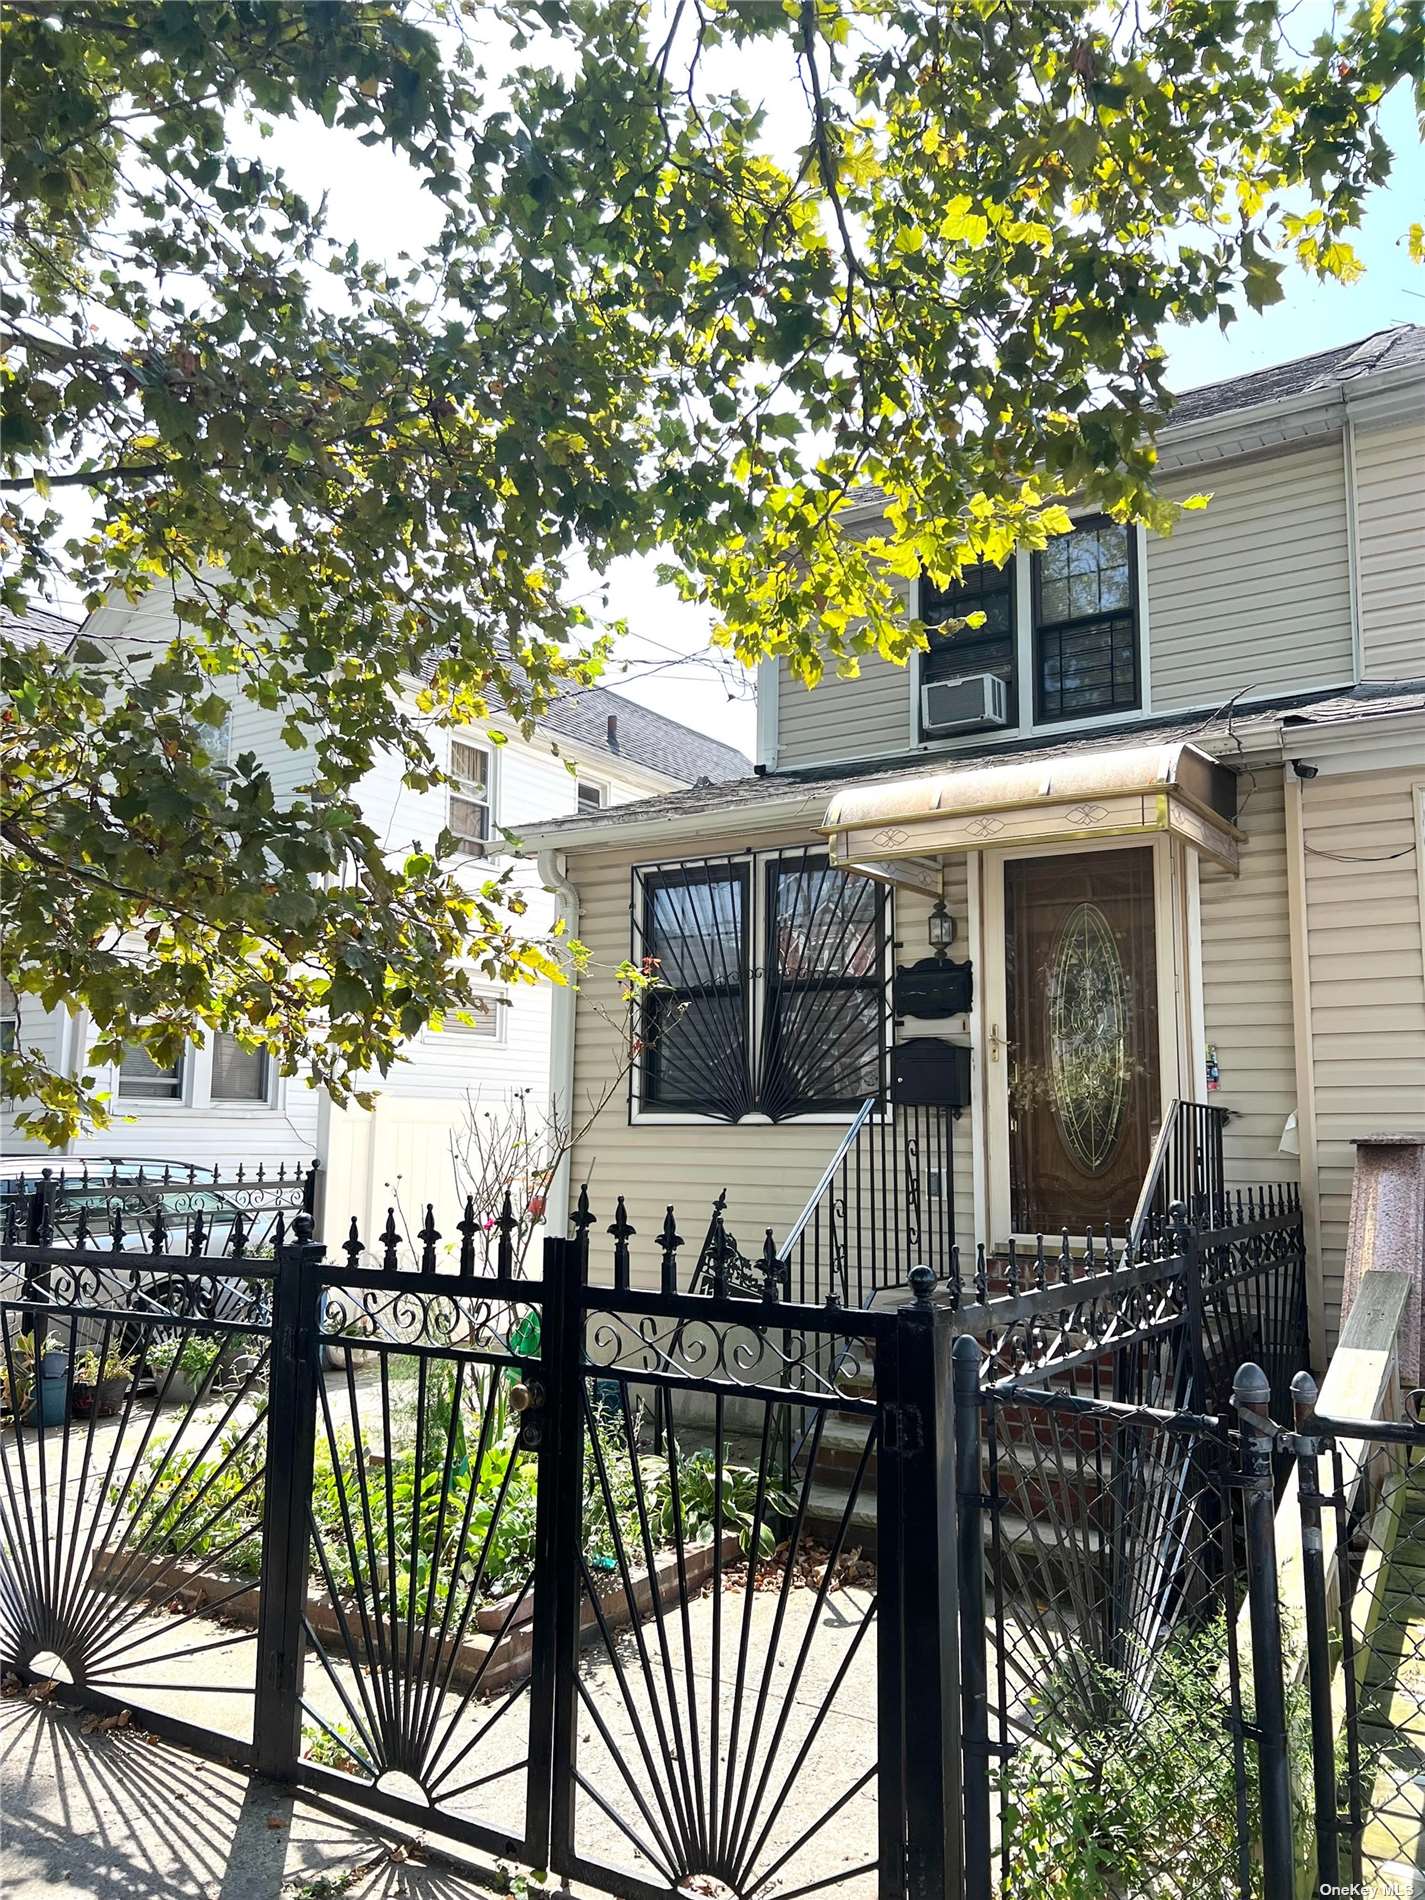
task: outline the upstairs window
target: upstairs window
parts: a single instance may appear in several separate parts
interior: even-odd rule
[[[577,811],[579,815],[588,815],[602,810],[607,805],[607,793],[603,786],[595,782],[581,779],[577,783]]]
[[[1019,724],[1016,656],[1016,627],[1013,562],[999,568],[983,564],[966,570],[959,581],[942,590],[927,578],[922,578],[920,612],[930,637],[929,649],[921,656],[920,677],[922,684],[989,672],[1005,682],[1010,724]],[[978,612],[985,618],[980,627],[937,632],[938,627]]]
[[[659,980],[645,1006],[634,1080],[639,1107],[736,1121],[753,1114],[777,1121],[799,1114],[842,1111],[883,1093],[889,1022],[887,1003],[888,899],[879,885],[831,867],[824,851],[798,850],[636,871],[633,952]],[[752,944],[760,945],[761,967],[752,965]]]
[[[491,781],[491,757],[485,748],[463,741],[452,741],[449,771],[448,827],[454,838],[456,850],[463,855],[479,858],[489,856],[493,830],[490,793]]]
[[[245,1102],[263,1104],[268,1101],[270,1078],[270,1059],[267,1050],[244,1048],[235,1035],[218,1031],[212,1042],[210,1094],[212,1100],[233,1103]]]
[[[1055,538],[1033,558],[1035,697],[1035,722],[1046,723],[1132,709],[1141,704],[1135,531],[1102,518],[1079,524],[1072,532]]]

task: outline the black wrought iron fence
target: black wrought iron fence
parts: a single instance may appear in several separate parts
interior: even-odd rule
[[[1421,1393],[1412,1393],[1395,1415],[1381,1418],[1338,1418],[1318,1414],[1316,1383],[1305,1373],[1297,1380],[1295,1430],[1285,1439],[1296,1460],[1300,1530],[1301,1627],[1294,1654],[1304,1660],[1313,1736],[1311,1775],[1303,1778],[1309,1803],[1314,1894],[1413,1892],[1425,1877],[1425,1426],[1420,1417]]]
[[[633,1286],[630,1231],[616,1212],[607,1246],[584,1194],[569,1239],[551,1238],[538,1275],[473,1270],[438,1270],[433,1219],[408,1266],[349,1232],[342,1259],[328,1260],[299,1215],[271,1263],[6,1241],[0,1339],[9,1420],[0,1430],[0,1663],[99,1709],[137,1708],[147,1727],[275,1774],[334,1790],[443,1834],[640,1899],[702,1879],[741,1894],[837,1889],[900,1900],[910,1883],[945,1891],[958,1845],[953,1649],[939,1594],[948,1570],[948,1329],[922,1278],[902,1307],[858,1315],[783,1299],[774,1280],[753,1300],[716,1281],[699,1295],[677,1290],[676,1248],[659,1236],[660,1288]],[[830,1520],[814,1507],[817,1459],[789,1480],[778,1457],[790,1411],[855,1439],[855,1482]],[[84,1339],[97,1328],[95,1398],[85,1410]],[[24,1340],[46,1339],[26,1384]]]
[[[90,1163],[81,1158],[70,1165],[0,1173],[0,1228],[6,1242],[115,1252],[212,1258],[270,1256],[295,1215],[306,1214],[319,1229],[322,1210],[322,1170],[317,1160],[205,1168],[163,1160],[114,1158]]]

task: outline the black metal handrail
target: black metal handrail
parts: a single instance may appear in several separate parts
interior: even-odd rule
[[[1167,1224],[1174,1204],[1182,1204],[1198,1222],[1214,1222],[1225,1196],[1223,1141],[1227,1112],[1217,1105],[1175,1099],[1161,1127],[1128,1230],[1128,1239],[1134,1251],[1140,1250],[1154,1230],[1160,1230]]]
[[[882,1108],[873,1097],[864,1102],[848,1126],[805,1205],[775,1251],[789,1296],[818,1303],[830,1298],[862,1308],[882,1289],[907,1285],[911,1267],[928,1265],[940,1280],[950,1276],[955,1239],[950,1109],[916,1106]]]

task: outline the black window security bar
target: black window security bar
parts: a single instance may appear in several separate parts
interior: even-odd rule
[[[960,580],[941,590],[925,576],[921,579],[920,616],[930,634],[930,646],[921,658],[921,682],[961,678],[974,673],[989,672],[1006,682],[1011,725],[1018,725],[1014,569],[1012,561],[999,569],[983,564],[966,570]],[[946,621],[963,619],[976,612],[984,615],[983,625],[947,633],[936,632]]]
[[[636,958],[659,985],[646,1003],[637,1076],[642,1104],[666,1109],[698,1111],[734,1121],[753,1106],[748,1067],[749,908],[750,870],[747,862],[712,860],[635,873],[634,933]]]
[[[1141,697],[1138,662],[1136,537],[1133,528],[1104,519],[1078,524],[1072,533],[1054,538],[1034,559],[1035,718],[1040,723],[1138,707]]]
[[[888,981],[890,900],[878,884],[833,868],[822,850],[801,849],[636,868],[632,896],[633,956],[657,982],[646,1003],[631,1084],[631,1101],[644,1110],[693,1113],[728,1122],[759,1114],[775,1122],[797,1114],[855,1108],[866,1096],[884,1097],[890,1022]]]

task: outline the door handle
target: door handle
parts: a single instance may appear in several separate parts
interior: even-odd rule
[[[999,1028],[996,1023],[991,1023],[988,1040],[990,1057],[991,1061],[998,1062],[1001,1058],[1001,1051],[1007,1051],[1013,1046],[1008,1038],[1001,1035]]]

